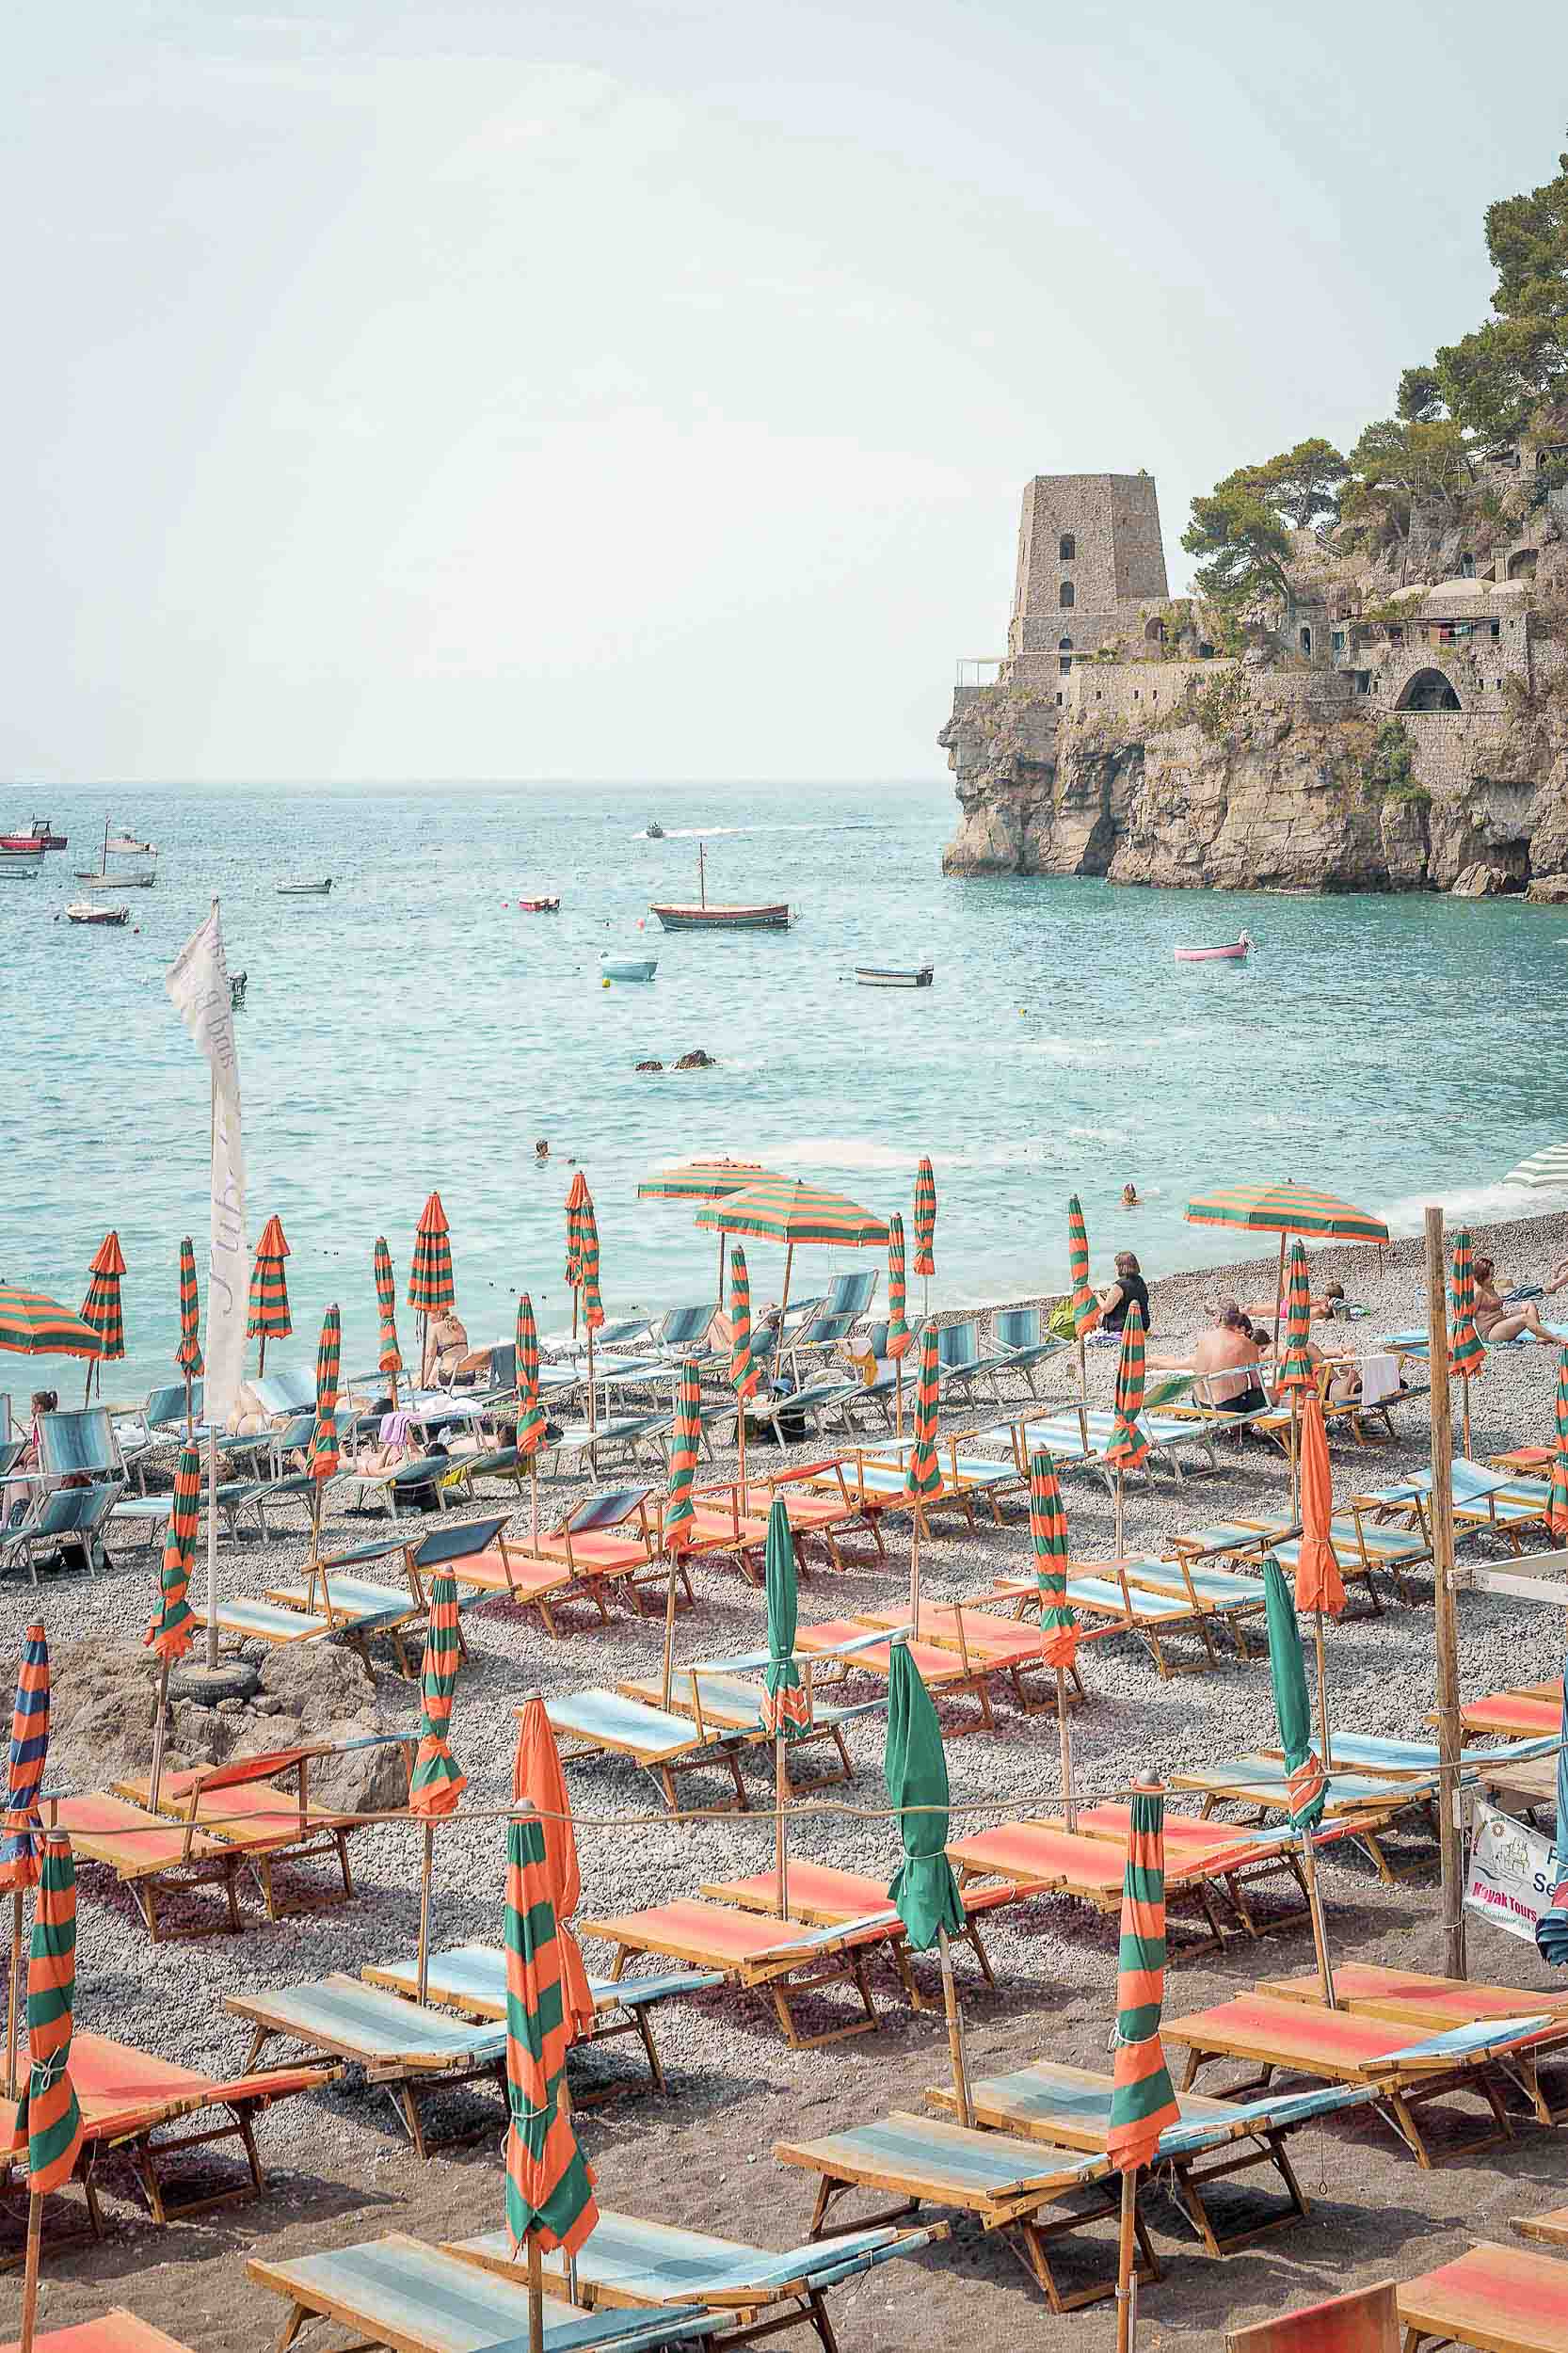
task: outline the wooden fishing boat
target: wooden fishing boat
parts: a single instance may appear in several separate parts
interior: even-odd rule
[[[275,886],[275,894],[291,896],[307,895],[327,896],[332,888],[332,878],[328,877],[313,880],[302,880],[280,883]]]
[[[928,988],[934,984],[934,966],[926,965],[920,968],[856,968],[856,979],[859,985],[883,988]]]
[[[73,924],[102,927],[117,927],[128,924],[130,913],[129,905],[115,906],[92,901],[72,902],[65,909],[67,920]]]
[[[657,957],[617,957],[606,952],[600,956],[601,977],[614,981],[644,983],[652,981],[657,969]]]
[[[1174,952],[1175,959],[1181,962],[1245,961],[1252,942],[1248,934],[1242,932],[1236,941],[1214,946],[1176,948]]]
[[[64,850],[68,845],[68,837],[54,834],[51,819],[32,819],[25,833],[0,835],[0,850],[33,852]]]
[[[650,910],[665,931],[728,928],[788,930],[792,920],[792,909],[784,902],[757,904],[709,903],[706,898],[704,848],[699,841],[698,850],[699,898],[697,903],[651,904]]]
[[[545,897],[520,898],[517,904],[520,911],[538,913],[559,913],[561,905],[560,895]]]

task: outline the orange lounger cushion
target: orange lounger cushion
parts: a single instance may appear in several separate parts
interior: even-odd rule
[[[1553,1735],[1559,1730],[1561,1714],[1561,1685],[1553,1691],[1512,1691],[1496,1694],[1461,1705],[1461,1721],[1468,1731],[1512,1736]]]
[[[787,1867],[788,1898],[794,1916],[829,1922],[855,1919],[891,1906],[886,1883],[873,1876],[792,1858]],[[776,1871],[768,1870],[737,1880],[705,1885],[702,1893],[713,1900],[776,1916],[778,1883]],[[1006,1886],[971,1887],[961,1892],[967,1914],[986,1912],[1013,1900],[1014,1891]]]
[[[846,1642],[862,1641],[868,1629],[858,1619],[840,1619],[798,1627],[795,1646],[797,1654],[815,1656],[826,1653]],[[966,1673],[961,1658],[928,1643],[911,1641],[905,1646],[928,1689],[965,1679]],[[887,1679],[890,1674],[890,1644],[879,1643],[856,1650],[844,1664]]]
[[[1482,2243],[1450,2263],[1399,2285],[1398,2301],[1407,2346],[1417,2347],[1427,2340],[1482,2348],[1506,2348],[1506,2353],[1560,2353],[1568,2343],[1568,2265],[1550,2255]]]
[[[226,2080],[202,2073],[88,2029],[73,2034],[70,2066],[88,2138],[106,2138],[144,2129],[206,2105],[277,2098],[328,2081],[336,2070],[315,2064]],[[0,2147],[9,2143],[16,2104],[0,2100]]]
[[[1126,1871],[1123,1856],[1110,1842],[1086,1837],[1040,1822],[1021,1822],[1000,1826],[949,1844],[949,1859],[968,1871],[1005,1877],[1022,1885],[1063,1890],[1088,1888],[1109,1895],[1120,1894]],[[1167,1887],[1183,1875],[1167,1869]]]
[[[225,1848],[200,1830],[188,1833],[175,1824],[151,1826],[158,1820],[141,1806],[108,1793],[91,1793],[50,1804],[51,1824],[69,1834],[78,1858],[111,1864],[122,1878],[145,1877],[188,1863],[210,1861],[222,1856]]]
[[[1568,2022],[1568,1992],[1528,1990],[1450,1979],[1377,1964],[1336,1962],[1333,1974],[1336,1999],[1342,2007],[1365,2015],[1435,2029],[1483,2019],[1505,2020],[1549,2011]],[[1321,2004],[1321,1981],[1315,1971],[1261,1982],[1257,1990],[1274,1998]]]
[[[1418,2040],[1406,2025],[1364,2015],[1248,1994],[1163,2025],[1165,2041],[1247,2057],[1266,2058],[1282,2067],[1298,2066],[1304,2072],[1328,2072],[1342,2079],[1384,2080],[1388,2071],[1378,2064]],[[1439,2062],[1432,2061],[1428,2072],[1434,2072]]]
[[[253,1851],[292,1844],[321,1830],[343,1825],[349,1817],[310,1802],[305,1807],[302,1832],[300,1805],[286,1791],[261,1785],[232,1786],[201,1793],[194,1799],[194,1819],[223,1842]],[[193,1802],[189,1785],[197,1775],[166,1775],[160,1785],[160,1808],[179,1816],[189,1816]],[[119,1785],[120,1792],[137,1803],[146,1803],[150,1786],[146,1776]]]
[[[117,2308],[97,2318],[36,2334],[34,2341],[35,2353],[188,2353],[186,2346],[123,2309]],[[14,2340],[0,2349],[0,2353],[20,2353],[20,2341]]]
[[[711,1967],[743,1971],[782,1961],[795,1934],[793,1924],[689,1897],[635,1913],[578,1921],[579,1931],[632,1949],[659,1952]],[[871,1942],[886,1936],[888,1929],[880,1923],[865,1931],[864,1941]]]

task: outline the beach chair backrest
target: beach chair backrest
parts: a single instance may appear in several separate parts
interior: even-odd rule
[[[0,1478],[6,1478],[27,1450],[28,1442],[24,1437],[0,1442]]]
[[[412,1554],[413,1566],[420,1571],[432,1570],[488,1549],[506,1525],[506,1514],[440,1527],[424,1538]]]
[[[1040,1345],[1039,1309],[1032,1306],[1001,1308],[996,1311],[992,1320],[993,1335],[999,1346],[1011,1350],[1021,1351]]]
[[[836,1314],[824,1309],[818,1314],[795,1336],[798,1341],[814,1345],[835,1345],[850,1337],[858,1319],[857,1314],[852,1311]]]
[[[45,1539],[70,1534],[89,1535],[96,1532],[124,1487],[118,1483],[104,1482],[89,1487],[55,1490],[44,1498],[28,1532]]]
[[[120,1465],[109,1414],[104,1407],[56,1411],[40,1417],[40,1467],[48,1477],[62,1477],[80,1474],[98,1477],[118,1475]]]
[[[608,1492],[589,1498],[571,1513],[563,1526],[568,1533],[578,1534],[616,1527],[645,1506],[653,1490],[646,1485]]]
[[[1193,1387],[1194,1376],[1187,1374],[1176,1374],[1157,1384],[1145,1392],[1143,1408],[1144,1415],[1156,1412],[1186,1398]]]
[[[185,1417],[186,1393],[184,1382],[158,1387],[150,1392],[144,1409],[144,1420],[149,1432],[157,1431]],[[199,1378],[193,1383],[191,1392],[191,1408],[194,1417],[199,1420],[203,1409],[204,1382]]]
[[[880,1361],[886,1356],[889,1326],[887,1321],[869,1325],[865,1338],[872,1354]]]
[[[491,1387],[504,1390],[515,1387],[517,1383],[516,1343],[504,1343],[491,1348],[488,1376]]]
[[[1402,2341],[1396,2282],[1387,2281],[1226,2333],[1226,2353],[1398,2353]]]
[[[694,1348],[704,1339],[717,1311],[716,1302],[704,1302],[670,1308],[658,1326],[658,1339],[665,1348]]]
[[[283,1456],[309,1446],[315,1428],[314,1413],[298,1414],[285,1425],[272,1434],[272,1449],[274,1464],[280,1471]],[[341,1437],[344,1424],[340,1420],[339,1429]]]
[[[869,1308],[879,1280],[879,1269],[873,1267],[840,1273],[833,1278],[824,1305],[824,1315],[834,1318],[841,1316],[860,1317]]]
[[[977,1356],[977,1327],[973,1319],[939,1328],[937,1335],[938,1365],[945,1370],[960,1369],[973,1363]]]
[[[250,1385],[263,1409],[269,1415],[298,1414],[313,1409],[315,1395],[314,1373],[303,1368],[284,1368],[253,1380]]]

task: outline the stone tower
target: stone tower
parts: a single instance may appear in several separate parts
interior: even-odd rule
[[[1035,476],[1024,488],[1020,520],[1016,576],[1008,643],[1010,658],[1093,652],[1104,642],[1126,632],[1138,617],[1133,608],[1169,600],[1155,478],[1143,472]]]

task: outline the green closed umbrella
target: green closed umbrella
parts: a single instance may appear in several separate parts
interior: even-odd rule
[[[1312,1833],[1321,1820],[1327,1795],[1327,1781],[1312,1741],[1308,1689],[1294,1601],[1278,1561],[1271,1554],[1263,1563],[1271,1683],[1288,1780],[1287,1794],[1292,1827],[1302,1834],[1304,1870],[1324,2001],[1332,2009],[1336,2004],[1320,1897],[1317,1886]]]
[[[793,1540],[785,1497],[776,1495],[770,1507],[765,1549],[765,1589],[769,1657],[760,1709],[762,1722],[774,1737],[776,1773],[776,1861],[780,1917],[788,1918],[787,1800],[790,1791],[785,1745],[810,1730],[810,1701],[793,1655],[798,1620],[798,1579]]]
[[[973,2122],[953,1977],[950,1938],[966,1930],[966,1913],[947,1851],[950,1793],[941,1736],[934,1704],[904,1639],[892,1643],[884,1770],[889,1803],[899,1814],[904,1860],[888,1892],[914,1950],[928,1950],[935,1942],[938,1945],[956,2101],[962,2124],[968,2128]]]

